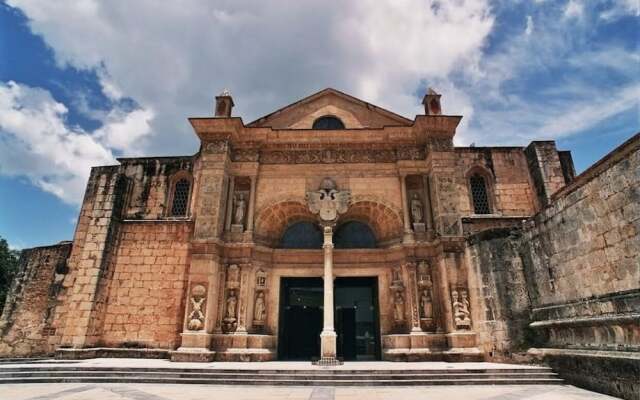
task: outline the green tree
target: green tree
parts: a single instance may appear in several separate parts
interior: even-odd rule
[[[18,268],[19,251],[10,249],[6,240],[0,237],[0,314],[4,306],[6,297],[10,289],[12,281]]]

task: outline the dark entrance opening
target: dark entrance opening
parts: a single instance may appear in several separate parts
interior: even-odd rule
[[[338,357],[348,361],[353,360],[364,361],[380,359],[380,336],[379,332],[377,278],[373,277],[339,277],[335,279],[334,293],[335,315],[335,327],[337,335],[337,345]]]
[[[320,335],[323,325],[323,282],[322,278],[282,278],[280,298],[279,348],[279,360],[310,360],[319,356],[320,352]]]
[[[338,357],[347,360],[380,360],[380,343],[378,311],[377,277],[346,277],[336,279],[334,284],[335,326],[337,337],[337,345]],[[278,349],[280,360],[310,360],[318,358],[320,353],[320,335],[323,325],[323,278],[282,278],[280,298],[279,344]]]

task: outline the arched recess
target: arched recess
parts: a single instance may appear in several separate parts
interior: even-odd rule
[[[495,179],[492,171],[480,165],[475,165],[467,170],[465,174],[469,198],[470,210],[475,214],[493,214],[497,212],[497,203],[495,195],[494,186]],[[482,186],[484,186],[484,193],[482,193]]]
[[[353,220],[351,221],[346,221],[337,227],[333,236],[333,243],[336,249],[351,249],[376,248],[376,238],[372,229],[365,223]]]
[[[403,229],[402,219],[399,212],[384,204],[371,200],[358,200],[356,199],[347,212],[340,219],[339,224],[348,221],[359,221],[369,226],[375,235],[378,245],[383,245],[401,240]]]
[[[310,221],[298,221],[288,226],[285,230],[280,240],[278,247],[289,249],[321,249],[323,244],[323,233],[319,225]]]
[[[263,208],[256,213],[255,226],[255,239],[269,246],[277,247],[286,229],[290,226],[300,221],[315,222],[317,219],[308,209],[306,205],[302,201],[292,200],[286,200],[263,207]]]

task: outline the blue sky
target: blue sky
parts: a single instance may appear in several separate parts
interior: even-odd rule
[[[459,0],[455,1],[419,0],[387,1],[377,0],[284,2],[184,0],[180,2],[135,1],[9,0],[0,4],[0,235],[19,248],[48,244],[71,239],[90,166],[115,163],[115,157],[194,154],[198,145],[185,118],[211,115],[213,97],[227,87],[237,103],[234,112],[247,122],[325,87],[333,87],[410,117],[421,112],[420,99],[429,85],[442,93],[444,113],[465,116],[456,138],[457,145],[526,145],[532,140],[556,140],[559,148],[571,150],[579,172],[640,130],[640,21],[638,0]]]

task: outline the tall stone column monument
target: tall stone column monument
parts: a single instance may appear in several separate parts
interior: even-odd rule
[[[336,339],[336,333],[334,327],[333,274],[333,246],[332,239],[333,231],[339,215],[347,211],[351,203],[351,193],[347,191],[339,191],[331,178],[324,178],[318,191],[307,192],[306,198],[308,206],[311,212],[318,215],[320,225],[323,227],[324,241],[323,247],[324,255],[324,296],[323,313],[324,320],[323,329],[320,335],[321,341],[321,355],[318,365],[338,365]]]

